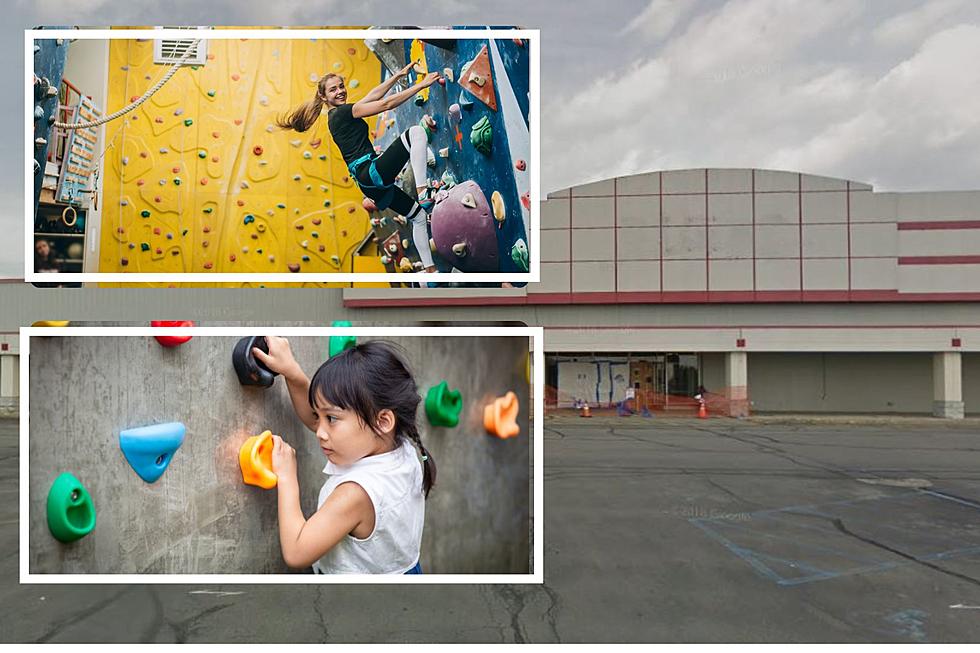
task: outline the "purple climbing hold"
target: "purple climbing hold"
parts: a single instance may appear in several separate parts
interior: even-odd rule
[[[465,272],[499,272],[499,260],[495,222],[485,194],[476,182],[469,180],[455,186],[435,204],[431,218],[432,238],[440,255],[455,267]]]

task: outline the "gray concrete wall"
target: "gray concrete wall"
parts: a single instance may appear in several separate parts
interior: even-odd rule
[[[238,463],[239,445],[249,436],[269,429],[283,436],[298,452],[302,507],[307,516],[315,510],[325,462],[313,436],[294,416],[282,378],[267,390],[240,387],[230,361],[236,337],[197,337],[176,349],[165,349],[148,337],[45,337],[32,339],[30,358],[30,568],[32,573],[286,573],[278,542],[276,492],[243,485]],[[464,416],[456,429],[430,427],[420,409],[423,440],[438,464],[438,482],[427,503],[421,562],[426,573],[529,573],[530,553],[531,442],[528,416],[528,385],[523,374],[528,338],[413,337],[393,339],[405,349],[423,396],[428,388],[444,379],[464,394]],[[148,485],[134,473],[118,447],[120,429],[178,420],[187,426],[187,436],[162,478]],[[66,546],[53,538],[46,527],[45,502],[51,482],[64,470],[81,479],[94,499],[98,525],[87,537]],[[482,425],[482,405],[512,389],[521,401],[521,436],[502,441],[485,434]],[[310,376],[326,357],[327,338],[289,337],[297,359]]]
[[[963,353],[961,362],[962,376],[962,391],[963,395],[964,409],[967,414],[980,414],[980,353]]]
[[[750,353],[748,360],[749,398],[753,412],[913,413],[932,414],[932,354],[921,353]]]

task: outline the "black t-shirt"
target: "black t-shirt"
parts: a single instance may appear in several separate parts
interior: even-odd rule
[[[334,141],[340,150],[345,161],[349,164],[366,154],[374,154],[374,148],[368,136],[369,130],[366,120],[352,117],[352,110],[353,104],[345,104],[328,111],[328,127]]]

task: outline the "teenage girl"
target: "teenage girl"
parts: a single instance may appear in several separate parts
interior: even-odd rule
[[[285,116],[278,118],[277,123],[281,128],[304,132],[315,123],[324,106],[328,106],[328,128],[348,167],[352,178],[357,182],[363,194],[372,199],[380,210],[390,208],[412,222],[414,242],[426,272],[436,272],[429,246],[427,215],[434,203],[434,192],[427,182],[427,134],[421,125],[409,127],[380,155],[376,154],[369,136],[368,124],[364,119],[397,107],[437,81],[440,74],[433,72],[421,77],[415,85],[386,97],[389,90],[413,69],[414,64],[409,64],[373,89],[355,104],[347,104],[347,90],[342,76],[330,72],[319,80],[315,97]],[[395,185],[395,178],[410,159],[418,195],[422,205]]]
[[[314,433],[327,461],[324,472],[328,477],[319,494],[317,511],[307,520],[301,512],[295,450],[275,435],[271,466],[278,479],[279,539],[286,564],[295,568],[312,566],[317,574],[421,574],[419,559],[424,517],[424,502],[436,478],[435,461],[422,444],[415,418],[421,398],[415,381],[403,357],[386,341],[367,341],[328,359],[309,380],[297,363],[285,338],[266,336],[269,354],[253,347],[253,355],[268,368],[284,376],[295,412]]]

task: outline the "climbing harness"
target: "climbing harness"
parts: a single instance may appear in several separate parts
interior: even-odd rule
[[[117,118],[137,108],[147,100],[175,75],[177,71],[190,56],[201,39],[195,39],[188,47],[182,56],[159,81],[136,100],[120,110],[94,121],[75,123],[67,123],[57,122],[53,123],[55,127],[66,129],[81,129],[99,126]]]
[[[394,197],[394,184],[385,184],[380,174],[377,170],[376,164],[377,154],[368,153],[362,156],[349,164],[348,169],[351,175],[363,190],[379,190],[384,192],[380,199],[373,198],[379,211],[383,210],[389,207]],[[368,172],[373,185],[364,184],[357,176],[358,168],[368,161]]]

